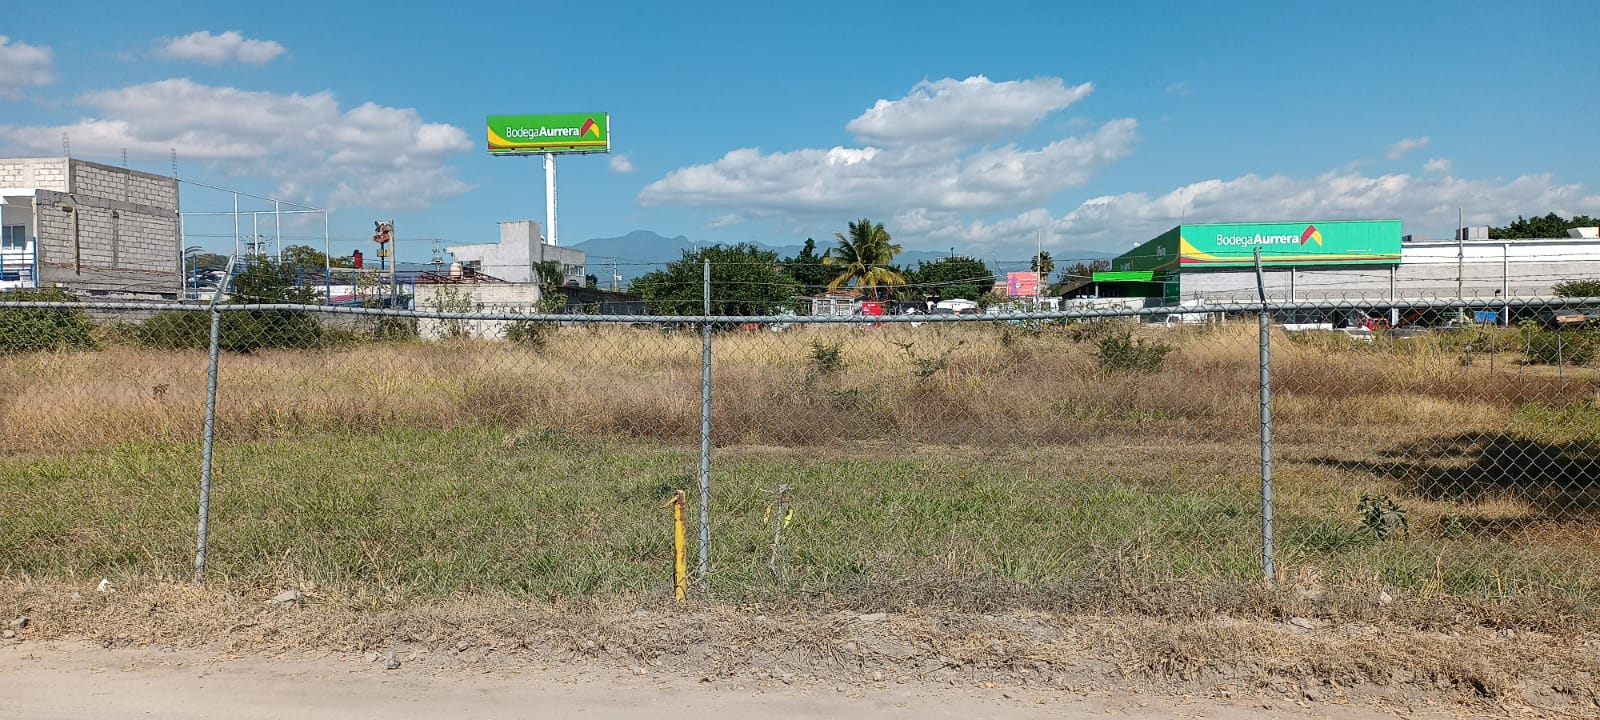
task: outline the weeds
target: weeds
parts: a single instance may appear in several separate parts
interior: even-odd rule
[[[1394,535],[1397,530],[1406,537],[1410,537],[1408,514],[1397,502],[1388,496],[1374,496],[1363,494],[1356,507],[1357,512],[1361,519],[1362,525],[1379,540],[1384,540]]]
[[[824,342],[819,339],[813,339],[810,344],[810,356],[813,372],[819,376],[830,376],[844,369],[846,363],[843,355],[844,341],[840,339],[830,342]]]
[[[1125,372],[1151,374],[1160,371],[1165,359],[1175,348],[1171,345],[1157,341],[1151,341],[1143,338],[1133,339],[1131,332],[1123,331],[1099,338],[1097,357],[1103,370],[1110,372]]]
[[[935,354],[925,355],[915,352],[915,343],[909,342],[895,342],[894,344],[901,349],[913,367],[913,376],[920,382],[924,382],[948,368],[951,356],[957,350],[965,344],[964,340],[947,347]]]

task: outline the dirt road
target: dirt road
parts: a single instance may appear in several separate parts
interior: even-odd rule
[[[475,718],[489,719],[577,717],[605,720],[628,718],[723,720],[738,718],[986,718],[996,720],[1039,718],[1333,718],[1351,720],[1392,717],[1375,709],[1328,704],[1304,706],[1283,701],[1151,697],[1130,693],[1081,693],[997,688],[960,688],[923,683],[893,684],[875,688],[787,685],[779,681],[757,685],[559,666],[508,673],[470,673],[460,670],[386,669],[386,662],[341,655],[225,658],[191,650],[132,648],[112,650],[80,642],[32,642],[0,645],[0,718],[114,720],[145,718],[246,720],[291,717],[307,720],[378,718]],[[1409,717],[1428,716],[1424,708]]]

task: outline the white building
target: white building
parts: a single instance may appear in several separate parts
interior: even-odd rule
[[[64,157],[0,159],[0,287],[60,286],[85,295],[178,298],[183,288],[179,224],[179,188],[177,179]]]
[[[536,283],[540,280],[534,268],[538,264],[551,261],[560,263],[563,271],[563,285],[576,284],[580,286],[584,284],[586,259],[584,251],[547,244],[541,235],[539,223],[527,220],[499,222],[500,242],[491,244],[486,243],[452,246],[446,248],[459,263],[480,273],[511,283]]]

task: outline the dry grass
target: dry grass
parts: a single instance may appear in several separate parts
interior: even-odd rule
[[[1058,333],[1033,334],[1012,328],[888,326],[868,331],[839,327],[796,327],[785,333],[729,333],[718,336],[715,358],[715,420],[722,443],[817,445],[870,436],[913,442],[948,442],[952,437],[989,444],[1047,444],[1136,430],[1193,438],[1249,436],[1257,424],[1257,362],[1254,327],[1169,331],[1154,337],[1177,345],[1164,370],[1153,375],[1104,373],[1095,358],[1093,341],[1075,342]],[[477,422],[536,423],[584,434],[682,442],[697,439],[700,342],[696,334],[620,328],[562,328],[544,352],[497,342],[371,344],[327,350],[271,351],[225,357],[220,376],[218,432],[226,439],[269,438],[297,432],[390,427],[448,428]],[[1464,367],[1453,353],[1399,346],[1334,350],[1281,337],[1275,343],[1276,430],[1283,440],[1349,445],[1412,439],[1436,427],[1494,430],[1504,427],[1515,408],[1532,402],[1558,406],[1592,401],[1594,391],[1586,380],[1522,373],[1505,361],[1497,372]],[[0,357],[0,451],[21,452],[96,447],[133,439],[189,440],[198,436],[205,381],[205,355],[195,351],[154,351],[120,346],[97,352]],[[822,375],[809,359],[811,342],[843,342],[844,371]]]
[[[784,333],[723,333],[716,339],[714,415],[723,577],[738,598],[879,598],[888,603],[1081,608],[1195,580],[1237,582],[1256,574],[1257,351],[1254,325],[1137,331],[1175,347],[1161,371],[1146,375],[1103,371],[1093,338],[1009,327],[795,327]],[[219,402],[219,572],[251,586],[306,576],[351,592],[373,587],[431,596],[500,590],[559,598],[657,588],[656,496],[663,487],[692,487],[699,426],[700,336],[629,328],[561,328],[543,351],[496,342],[393,343],[225,356]],[[1280,334],[1273,338],[1280,574],[1309,573],[1327,588],[1389,588],[1588,617],[1600,596],[1593,493],[1600,415],[1584,372],[1534,373],[1501,358],[1494,373],[1437,343],[1354,345]],[[11,573],[40,577],[182,577],[186,572],[206,363],[205,353],[153,351],[115,345],[101,351],[0,357],[0,495],[19,508],[1,564]],[[773,487],[800,487],[808,504],[829,509],[792,533],[788,573],[774,579],[764,566],[771,529],[759,519]],[[1410,516],[1411,538],[1377,543],[1353,513],[1357,498],[1366,493],[1398,497]],[[812,358],[812,343],[842,343],[843,369],[826,373]],[[562,522],[531,522],[554,512]]]

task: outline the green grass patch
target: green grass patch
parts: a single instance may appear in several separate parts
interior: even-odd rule
[[[1259,576],[1259,504],[1251,466],[1197,463],[1157,477],[1121,478],[1103,466],[1037,468],[997,460],[976,449],[951,447],[903,455],[856,450],[720,449],[713,475],[713,593],[731,601],[816,600],[864,605],[1053,606],[1116,582],[1124,587],[1248,582]],[[346,593],[417,599],[491,593],[543,599],[607,596],[667,597],[671,588],[671,512],[662,505],[677,488],[687,490],[694,511],[698,458],[693,448],[583,438],[548,429],[468,428],[320,434],[217,446],[208,569],[213,580],[263,590],[305,583]],[[100,577],[178,579],[191,575],[195,546],[198,448],[192,443],[141,442],[46,458],[0,460],[0,505],[9,509],[0,530],[0,574],[95,583]],[[1419,532],[1404,540],[1378,541],[1361,526],[1353,501],[1365,489],[1299,476],[1287,466],[1278,489],[1279,566],[1315,569],[1327,578],[1377,578],[1395,587],[1488,597],[1553,584],[1585,599],[1595,581],[1560,553],[1531,554],[1511,543]],[[793,512],[774,557],[772,546],[779,486]]]

